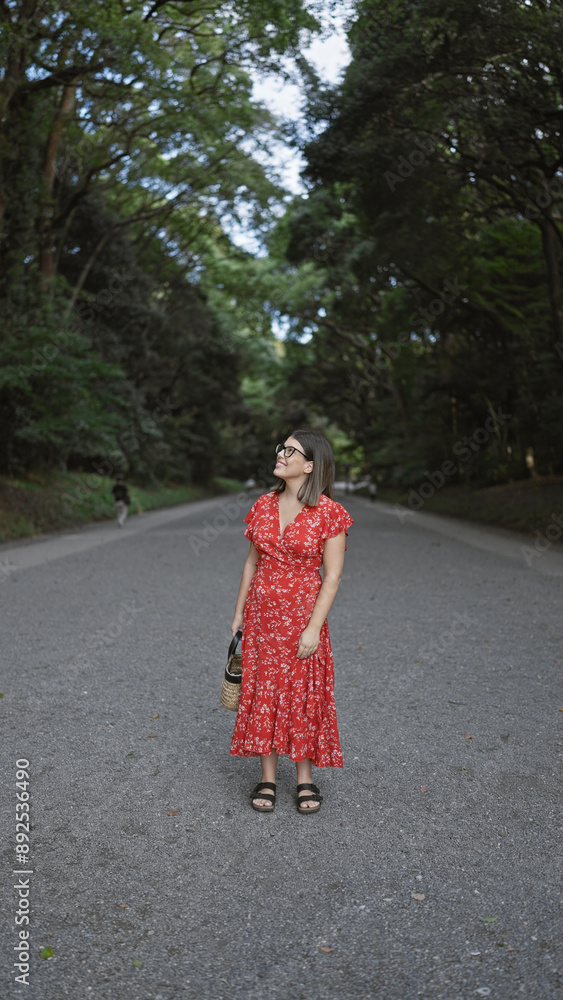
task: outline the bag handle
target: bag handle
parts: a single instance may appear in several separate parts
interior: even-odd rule
[[[229,662],[231,658],[236,652],[238,645],[242,638],[242,631],[240,628],[233,637],[229,646],[228,652],[227,663]]]

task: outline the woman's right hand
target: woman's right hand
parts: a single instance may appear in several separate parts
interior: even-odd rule
[[[238,629],[242,630],[243,624],[243,615],[235,613],[235,616],[232,623],[231,628],[232,635],[235,636]]]

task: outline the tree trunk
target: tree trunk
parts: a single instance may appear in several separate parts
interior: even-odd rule
[[[109,239],[118,227],[117,226],[108,229],[98,242],[89,257],[81,272],[77,283],[73,290],[72,295],[67,307],[65,316],[68,318],[74,309],[76,302],[91,269],[97,257]]]
[[[24,37],[18,37],[16,31],[5,55],[6,62],[3,77],[0,83],[0,123],[5,123],[5,131],[8,132],[8,125],[10,105],[13,96],[25,75],[25,61],[26,51]],[[25,0],[20,5],[18,22],[29,30],[29,25],[34,15],[37,4],[35,0]],[[2,158],[0,154],[0,225],[2,222],[7,203],[8,197],[4,187],[4,174]],[[7,4],[3,4],[3,12],[2,21],[9,22],[14,26],[17,12],[8,10]],[[3,128],[0,132],[0,149],[5,150],[5,136]]]
[[[554,338],[555,344],[563,344],[563,293],[562,284],[563,262],[563,247],[560,235],[553,220],[544,216],[541,216],[536,220],[541,232],[543,250],[546,263],[549,294],[551,308]]]
[[[403,394],[400,387],[395,380],[392,375],[389,375],[388,382],[388,386],[395,401],[399,418],[403,425],[405,434],[408,440],[410,436],[410,428],[409,417],[407,411]]]
[[[43,280],[48,283],[55,273],[55,234],[52,227],[52,222],[54,209],[53,202],[53,196],[56,174],[57,155],[66,123],[72,113],[78,80],[75,80],[63,87],[61,102],[48,138],[46,147],[44,169],[44,192],[45,202],[38,224],[40,239],[40,270]]]

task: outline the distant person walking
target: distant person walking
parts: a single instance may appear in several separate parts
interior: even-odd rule
[[[128,512],[128,507],[131,501],[129,491],[123,477],[117,477],[115,484],[112,489],[115,502],[115,508],[117,520],[117,524],[119,528],[124,527]]]
[[[256,811],[272,812],[275,804],[277,755],[289,755],[297,770],[297,810],[305,816],[319,811],[322,797],[317,786],[312,783],[311,767],[342,767],[334,697],[334,668],[327,619],[341,580],[345,549],[345,538],[353,518],[330,496],[334,475],[334,458],[328,441],[322,435],[306,430],[296,430],[276,449],[277,461],[274,472],[278,482],[271,491],[260,496],[245,519],[250,547],[237,597],[232,633],[242,628],[242,690],[230,753],[245,757],[261,757],[262,779],[251,794],[252,806]]]

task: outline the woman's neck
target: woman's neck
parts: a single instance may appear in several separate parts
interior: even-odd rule
[[[303,503],[298,498],[298,493],[306,479],[302,479],[301,481],[293,481],[285,483],[285,488],[283,492],[289,502]]]

